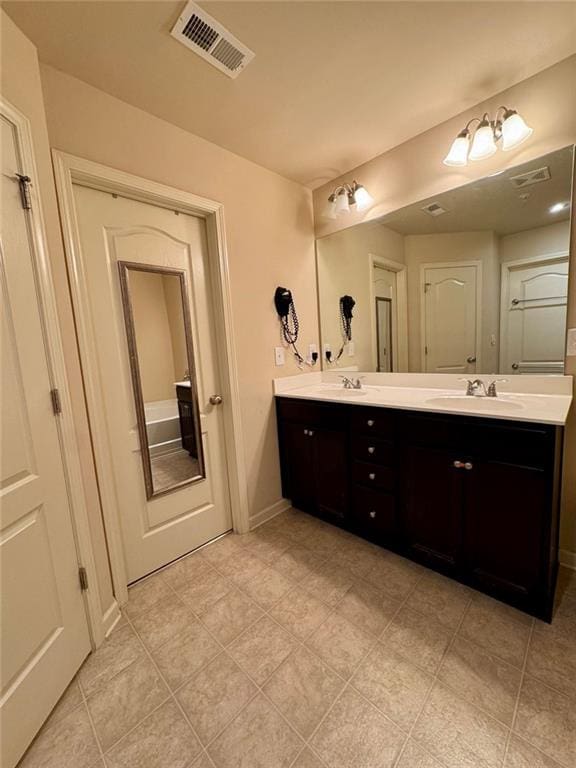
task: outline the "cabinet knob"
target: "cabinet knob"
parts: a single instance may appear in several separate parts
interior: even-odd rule
[[[368,448],[368,453],[370,454],[374,454],[375,450],[375,447],[371,446],[369,447]]]
[[[465,462],[464,465],[464,469],[468,470],[472,470],[473,468],[473,464],[470,462]]]
[[[308,433],[308,434],[311,438],[314,434],[314,431],[313,430],[309,430]]]
[[[371,480],[375,480],[375,473],[369,473],[369,479]]]
[[[376,517],[376,512],[377,511],[373,510],[369,512],[369,517],[373,519]]]
[[[306,429],[303,430],[304,435],[308,436],[306,435],[308,435],[308,430]]]
[[[458,460],[454,460],[453,462],[453,466],[456,468],[461,468],[464,466],[462,462]]]
[[[374,420],[370,420],[372,419],[368,420],[367,421],[367,426],[371,427],[374,426]]]

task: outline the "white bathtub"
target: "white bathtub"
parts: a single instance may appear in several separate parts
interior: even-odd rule
[[[177,399],[157,401],[145,403],[144,408],[149,447],[151,455],[157,455],[175,450],[181,447],[181,438]]]

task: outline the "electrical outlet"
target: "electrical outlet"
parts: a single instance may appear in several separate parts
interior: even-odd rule
[[[567,336],[566,356],[576,356],[576,328],[568,329]]]
[[[309,363],[313,363],[313,355],[317,352],[317,348],[316,344],[312,343],[308,345],[308,357],[307,359]]]
[[[275,347],[274,353],[275,359],[275,366],[283,366],[285,363],[285,351],[283,347]]]

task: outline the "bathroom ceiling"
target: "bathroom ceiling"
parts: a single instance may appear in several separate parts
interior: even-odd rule
[[[210,2],[200,4],[257,55],[237,80],[231,80],[172,38],[168,33],[186,2],[3,2],[4,9],[37,46],[41,60],[104,91],[302,184],[316,187],[576,52],[575,18],[576,4],[569,2]]]

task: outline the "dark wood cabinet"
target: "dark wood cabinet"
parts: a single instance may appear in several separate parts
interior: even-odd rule
[[[194,416],[194,412],[190,387],[177,386],[177,397],[182,447],[194,458],[198,458],[197,449]]]
[[[556,579],[562,434],[562,427],[465,416],[455,416],[301,400],[278,397],[277,410],[284,496],[298,508],[322,517],[541,618],[550,620]]]

